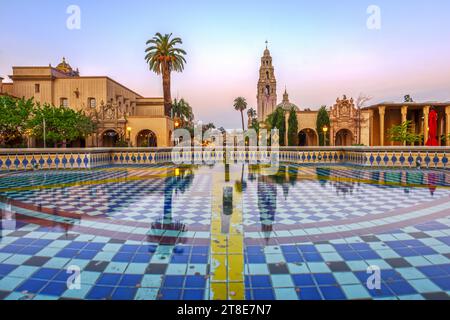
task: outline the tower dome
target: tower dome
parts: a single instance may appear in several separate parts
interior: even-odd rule
[[[64,56],[62,62],[57,65],[56,70],[57,70],[67,75],[72,76],[79,76],[79,74],[78,70],[74,71],[70,65],[70,64],[67,63],[65,58]]]
[[[287,92],[287,89],[285,89],[285,93],[283,95],[283,101],[276,107],[278,108],[280,107],[287,111],[289,111],[293,109],[296,111],[300,111],[300,109],[294,104],[289,101],[289,96]]]

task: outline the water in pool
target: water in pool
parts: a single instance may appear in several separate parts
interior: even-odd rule
[[[112,167],[87,171],[43,171],[0,174],[0,299],[259,299],[297,299],[306,300],[329,299],[446,299],[450,290],[450,175],[448,171],[355,168],[344,166],[319,167],[290,165],[282,166],[276,175],[265,175],[261,167],[244,164],[216,165],[210,166],[183,166],[161,165],[149,167]]]

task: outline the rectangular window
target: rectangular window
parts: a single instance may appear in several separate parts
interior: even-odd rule
[[[64,107],[68,107],[69,106],[68,103],[68,99],[66,98],[61,98],[60,101],[60,106]]]
[[[88,100],[90,108],[96,108],[96,99],[94,98],[89,98],[89,102]]]
[[[40,84],[35,84],[35,93],[40,93]]]

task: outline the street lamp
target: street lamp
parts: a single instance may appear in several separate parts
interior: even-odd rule
[[[326,126],[324,126],[322,130],[323,130],[324,138],[324,143],[326,147],[327,145],[327,137],[328,127]]]

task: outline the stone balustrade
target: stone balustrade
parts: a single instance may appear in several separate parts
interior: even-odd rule
[[[197,149],[190,149],[178,152],[174,155],[171,148],[88,148],[84,149],[0,149],[0,171],[60,169],[92,169],[114,165],[147,165],[167,163],[176,163],[191,161],[212,163],[224,161],[225,150]],[[447,168],[449,159],[450,147],[304,147],[283,147],[276,151],[262,151],[255,148],[234,148],[227,150],[227,157],[237,161],[255,162],[262,159],[266,160],[273,154],[282,163],[294,163],[308,165],[318,164],[323,165],[329,165],[338,164],[381,167],[398,167]]]

